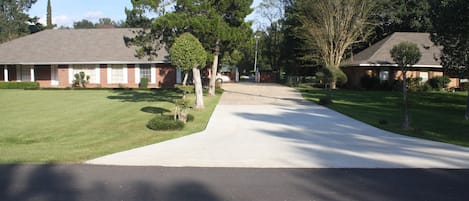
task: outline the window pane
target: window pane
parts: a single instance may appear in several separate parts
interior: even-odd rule
[[[123,65],[112,65],[111,68],[111,77],[112,83],[124,83],[124,74]]]
[[[149,64],[142,64],[144,65],[140,65],[140,77],[143,78],[147,78],[149,82],[151,79],[151,68]]]
[[[89,82],[92,83],[96,83],[96,66],[94,65],[74,65],[73,68],[73,75],[78,74],[76,73],[84,72],[85,74],[85,76],[90,76],[90,78]]]

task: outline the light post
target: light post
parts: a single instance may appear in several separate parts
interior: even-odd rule
[[[255,50],[255,58],[254,67],[255,77],[255,81],[258,82],[258,74],[257,63],[258,47],[258,43],[260,36],[256,35],[254,37],[256,41]]]

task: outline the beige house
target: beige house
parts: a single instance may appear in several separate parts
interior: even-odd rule
[[[70,29],[68,30],[46,30],[11,41],[0,44],[0,82],[20,82],[31,81],[40,83],[40,87],[70,87],[76,73],[83,72],[90,77],[89,87],[138,87],[141,78],[148,78],[150,88],[155,88],[174,85],[180,78],[176,68],[172,67],[169,63],[167,50],[163,48],[158,52],[158,56],[152,59],[135,57],[135,47],[126,46],[124,37],[133,37],[135,30],[129,29]]]
[[[435,46],[433,42],[430,39],[430,33],[420,33],[396,32],[352,57],[345,61],[342,65],[342,69],[347,75],[349,80],[348,85],[355,87],[360,87],[360,80],[363,76],[368,75],[378,77],[382,81],[393,79],[402,79],[402,73],[399,66],[391,59],[390,50],[396,45],[402,42],[411,42],[417,44],[422,54],[420,61],[416,64],[410,67],[406,76],[412,78],[421,77],[423,83],[432,77],[444,75],[443,67],[440,63],[441,47]],[[455,78],[451,78],[451,82],[448,86],[456,88],[459,87],[459,79]]]

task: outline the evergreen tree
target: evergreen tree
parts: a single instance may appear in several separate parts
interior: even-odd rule
[[[49,29],[53,29],[54,25],[52,23],[52,13],[51,2],[52,1],[48,0],[47,5],[47,23],[46,28]]]

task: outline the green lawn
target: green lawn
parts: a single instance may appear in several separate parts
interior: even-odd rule
[[[190,111],[196,117],[193,122],[188,123],[182,131],[154,131],[146,128],[146,123],[155,113],[171,111],[174,107],[172,99],[179,98],[179,94],[171,90],[142,91],[128,90],[117,91],[107,90],[0,90],[0,163],[14,163],[31,162],[35,163],[54,162],[78,162],[104,155],[166,140],[190,134],[199,131],[204,130],[220,96],[211,97],[205,96],[206,109],[199,111]]]
[[[326,106],[351,117],[377,127],[390,131],[406,135],[438,141],[450,143],[469,147],[469,121],[464,121],[464,115],[466,99],[466,93],[462,92],[455,93],[439,92],[415,92],[409,93],[411,129],[405,130],[401,129],[402,109],[402,97],[400,92],[374,91],[332,90],[333,104]],[[325,96],[325,90],[314,88],[304,85],[298,88],[306,99],[318,102],[319,98]]]

